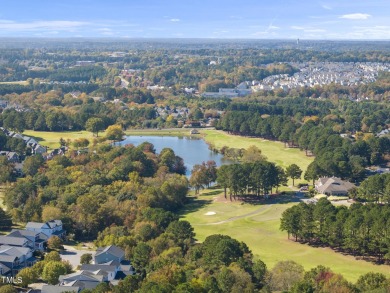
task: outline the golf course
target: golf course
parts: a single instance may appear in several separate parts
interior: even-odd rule
[[[336,273],[341,273],[350,281],[356,281],[359,276],[370,271],[390,274],[390,266],[378,265],[362,260],[357,260],[352,256],[338,253],[329,248],[316,248],[289,240],[286,233],[279,230],[280,218],[284,210],[299,202],[291,190],[296,189],[289,180],[290,187],[283,187],[279,190],[290,192],[286,195],[254,203],[232,202],[225,200],[221,189],[213,189],[205,190],[181,211],[181,217],[191,223],[194,228],[197,240],[202,241],[209,235],[218,233],[228,235],[247,244],[256,258],[261,258],[271,269],[278,261],[287,260],[293,260],[301,264],[307,269],[322,265],[329,267]],[[313,161],[313,157],[309,157],[303,152],[296,148],[286,148],[283,143],[250,137],[243,137],[229,134],[222,131],[211,129],[200,129],[196,136],[203,139],[215,149],[220,149],[225,146],[232,148],[245,148],[254,145],[260,149],[267,160],[275,163],[285,168],[293,163],[298,165],[304,172],[309,164]],[[60,138],[72,140],[83,137],[93,140],[92,133],[85,131],[53,133],[55,132],[47,132],[25,131],[24,134],[35,137],[43,145],[53,148],[58,147]],[[190,129],[168,129],[154,130],[127,130],[126,135],[145,136],[149,135],[164,136],[190,136]],[[297,179],[295,184],[301,182]],[[104,136],[103,132],[98,136]]]
[[[352,256],[338,253],[329,248],[318,248],[288,240],[287,233],[279,230],[280,218],[283,211],[297,203],[297,199],[290,195],[253,204],[238,202],[232,202],[224,200],[221,190],[207,190],[191,202],[182,212],[182,218],[190,222],[194,228],[197,241],[203,241],[208,235],[217,234],[224,234],[246,243],[256,258],[260,259],[265,262],[268,268],[272,268],[278,261],[291,260],[303,265],[306,270],[322,264],[337,273],[342,273],[347,280],[355,282],[359,276],[371,271],[383,273],[389,275],[390,267],[385,265],[376,265],[363,260],[357,260]]]

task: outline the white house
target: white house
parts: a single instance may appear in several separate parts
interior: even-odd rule
[[[63,229],[62,221],[60,220],[52,220],[45,223],[32,222],[28,222],[26,226],[26,230],[30,231],[39,232],[44,234],[49,238],[52,236],[57,236],[61,238],[65,237],[65,232]]]

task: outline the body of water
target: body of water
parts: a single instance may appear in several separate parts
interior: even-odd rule
[[[164,148],[171,148],[175,153],[177,155],[183,158],[185,165],[187,168],[187,176],[189,176],[192,169],[195,164],[200,164],[207,161],[212,160],[216,161],[217,167],[228,162],[227,160],[224,160],[222,155],[209,150],[208,146],[203,139],[188,137],[155,136],[127,136],[126,139],[120,142],[120,145],[125,146],[123,145],[131,144],[138,146],[144,142],[148,142],[153,144],[158,154]]]

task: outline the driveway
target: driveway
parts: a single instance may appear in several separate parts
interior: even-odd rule
[[[70,262],[73,267],[74,268],[76,268],[79,264],[80,266],[80,259],[81,255],[88,253],[92,254],[92,258],[94,256],[96,252],[91,250],[83,250],[77,249],[71,246],[64,245],[64,250],[60,252],[60,257],[61,255],[62,260],[66,260]]]

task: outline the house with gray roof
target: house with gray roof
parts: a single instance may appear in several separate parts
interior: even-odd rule
[[[32,266],[36,261],[35,257],[33,257],[32,249],[25,247],[17,247],[5,245],[0,245],[0,264],[1,264],[9,269],[8,274],[15,276],[18,272],[20,270],[28,266]]]
[[[81,291],[82,290],[80,287],[76,286],[50,285],[43,285],[41,291],[41,293],[61,293],[65,292],[70,293],[70,292],[75,293],[77,293]]]
[[[46,235],[41,232],[32,231],[28,230],[13,229],[7,236],[10,237],[16,237],[23,238],[27,239],[28,243],[28,247],[29,247],[34,250],[38,250],[43,251],[45,248],[45,243],[47,242],[48,238]]]
[[[349,190],[350,190],[355,187],[356,187],[353,183],[346,181],[344,181],[337,177],[322,177],[317,180],[315,184],[315,188],[317,192],[330,196],[344,196],[348,195]]]
[[[8,236],[0,236],[0,245],[6,245],[18,247],[27,247],[28,245],[28,240],[24,238]]]
[[[59,281],[61,286],[82,286],[84,290],[85,289],[93,289],[100,283],[105,281],[105,276],[99,272],[79,271],[74,273],[65,275],[60,275],[59,277]]]
[[[126,253],[120,248],[116,246],[112,245],[110,246],[98,248],[94,257],[94,260],[95,264],[101,264],[106,263],[110,261],[116,260],[119,262],[123,261]]]
[[[42,233],[46,235],[49,239],[52,236],[57,236],[61,238],[64,238],[66,233],[63,229],[62,222],[61,220],[52,220],[45,223],[37,222],[28,222],[26,226],[26,230],[36,232]]]

